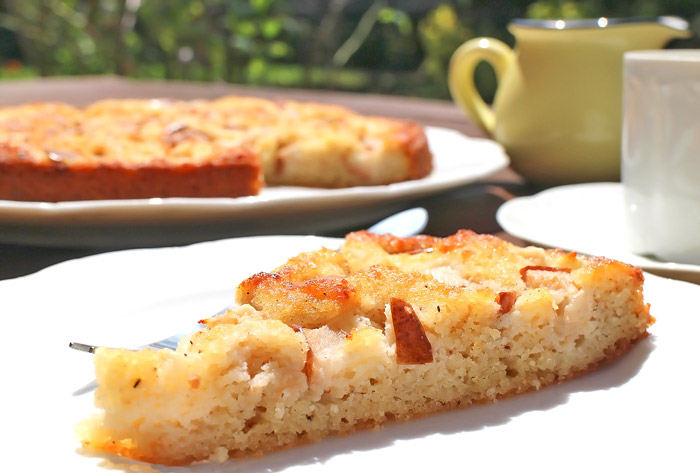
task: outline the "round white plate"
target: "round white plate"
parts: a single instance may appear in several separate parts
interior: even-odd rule
[[[603,463],[606,471],[684,471],[697,462],[697,438],[693,433],[700,422],[697,394],[700,383],[695,373],[700,318],[693,315],[692,302],[700,299],[699,286],[648,275],[644,291],[656,320],[649,337],[616,362],[568,382],[487,405],[479,405],[324,441],[256,458],[182,468],[152,467],[111,456],[83,456],[73,433],[74,425],[94,411],[91,394],[73,396],[74,391],[93,378],[90,355],[68,349],[68,341],[133,345],[172,334],[231,303],[237,282],[253,273],[274,268],[300,251],[337,246],[338,240],[289,236],[231,239],[179,248],[129,250],[68,261],[26,277],[0,282],[0,311],[6,326],[0,352],[3,362],[3,401],[0,408],[4,438],[3,471],[25,471],[91,473],[98,471],[237,472],[350,472],[382,470],[404,472],[437,471],[520,471],[534,468],[544,472],[576,471],[599,471]]]
[[[86,246],[111,247],[172,245],[237,236],[267,234],[309,234],[341,230],[380,219],[399,209],[403,201],[433,194],[473,182],[506,167],[509,161],[502,147],[491,140],[468,137],[456,131],[442,128],[426,127],[426,133],[434,158],[434,171],[426,178],[387,185],[336,189],[322,189],[299,187],[265,187],[258,196],[235,198],[180,198],[40,203],[34,202],[0,201],[0,241],[18,243],[58,246]]]
[[[506,202],[498,209],[496,217],[499,224],[505,231],[517,237],[537,245],[562,249],[611,258],[631,264],[658,275],[679,279],[700,284],[700,266],[662,261],[649,256],[633,254],[626,247],[626,231],[624,225],[623,189],[620,183],[590,183],[557,187],[543,191],[533,196],[516,198]]]

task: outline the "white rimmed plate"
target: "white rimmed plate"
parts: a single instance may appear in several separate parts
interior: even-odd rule
[[[41,203],[0,200],[0,241],[51,246],[73,246],[112,247],[173,245],[236,236],[263,234],[313,234],[345,229],[377,220],[397,210],[404,201],[429,195],[471,183],[506,167],[509,161],[501,146],[491,140],[468,137],[456,131],[443,128],[426,127],[428,143],[434,155],[434,171],[426,178],[387,185],[336,189],[319,189],[299,187],[267,187],[257,196],[234,198],[179,198]]]
[[[114,457],[83,456],[73,434],[73,425],[94,411],[91,395],[73,396],[74,391],[92,378],[90,355],[68,349],[69,340],[100,343],[135,344],[173,333],[231,302],[236,283],[255,272],[275,267],[294,254],[323,246],[336,247],[338,240],[309,237],[270,237],[221,240],[187,247],[122,251],[65,262],[29,276],[0,282],[0,309],[6,328],[0,350],[3,362],[3,401],[0,405],[4,436],[3,470],[52,472],[139,471],[196,472],[349,472],[387,470],[405,472],[444,471],[521,471],[532,469],[545,472],[610,470],[639,471],[683,471],[697,464],[695,430],[700,421],[700,410],[697,406],[696,342],[700,321],[692,309],[700,296],[699,286],[648,275],[644,292],[657,321],[650,336],[617,362],[565,383],[484,406],[477,406],[337,438],[252,459],[180,468],[152,467]]]
[[[655,274],[700,284],[700,266],[696,265],[668,262],[648,256],[631,253],[626,246],[626,231],[624,226],[623,189],[620,183],[590,183],[562,186],[549,189],[529,197],[519,197],[506,202],[498,209],[496,217],[499,224],[506,232],[534,244],[612,258],[635,265]]]

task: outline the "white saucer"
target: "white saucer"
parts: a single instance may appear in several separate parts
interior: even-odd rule
[[[646,256],[633,254],[626,249],[623,207],[623,197],[622,188],[619,183],[590,183],[564,186],[549,189],[532,196],[512,199],[501,206],[496,215],[497,221],[504,230],[512,235],[537,245],[557,248],[616,259],[639,267],[651,273],[700,284],[700,266],[696,265],[667,262]]]

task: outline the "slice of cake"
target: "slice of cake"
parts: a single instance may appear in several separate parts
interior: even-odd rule
[[[349,234],[339,250],[321,249],[296,256],[272,272],[255,274],[237,286],[237,308],[205,322],[207,327],[182,340],[177,350],[141,351],[101,348],[94,354],[98,387],[94,398],[100,413],[80,424],[78,433],[85,447],[119,454],[148,462],[178,465],[204,460],[224,460],[231,456],[253,455],[421,415],[486,402],[551,385],[596,368],[599,364],[616,358],[645,336],[653,321],[642,295],[643,275],[640,269],[615,261],[538,248],[520,248],[491,236],[462,231],[448,238],[379,236],[365,232]]]
[[[82,109],[59,103],[38,103],[0,108],[0,199],[31,201],[57,201],[169,197],[237,197],[257,194],[264,185],[286,185],[333,188],[366,185],[379,185],[425,177],[432,170],[432,156],[422,127],[407,121],[361,115],[337,106],[289,101],[275,101],[249,97],[230,96],[211,101],[137,100],[133,99],[103,100]]]

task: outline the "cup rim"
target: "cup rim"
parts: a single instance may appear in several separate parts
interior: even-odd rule
[[[624,62],[635,61],[661,61],[676,62],[681,61],[692,62],[696,62],[700,61],[700,49],[662,49],[660,50],[638,50],[625,52],[623,56]]]
[[[510,25],[518,27],[548,29],[558,30],[579,29],[597,29],[601,30],[607,28],[617,26],[647,23],[650,24],[657,24],[680,31],[687,31],[689,28],[689,24],[685,19],[675,16],[660,16],[658,17],[633,17],[611,18],[604,17],[580,19],[548,19],[544,20],[534,19],[525,19],[521,18],[512,20]]]

